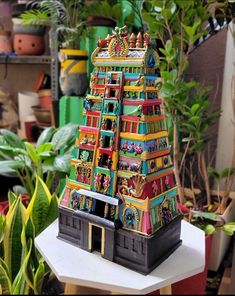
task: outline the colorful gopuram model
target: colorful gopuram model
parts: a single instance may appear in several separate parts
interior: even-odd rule
[[[103,257],[137,271],[146,274],[150,272],[163,261],[180,245],[181,217],[177,211],[176,201],[177,189],[175,183],[173,168],[168,140],[168,134],[162,99],[158,97],[158,87],[160,79],[157,73],[159,62],[159,58],[148,34],[129,35],[125,27],[114,29],[112,36],[108,35],[106,39],[100,39],[91,57],[94,67],[90,80],[90,93],[84,100],[83,123],[80,127],[72,162],[72,170],[67,182],[59,207],[59,233],[58,237],[70,242],[87,251],[99,251]]]

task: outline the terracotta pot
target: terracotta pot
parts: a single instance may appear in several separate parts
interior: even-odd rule
[[[38,91],[39,99],[39,104],[42,109],[45,109],[50,110],[52,105],[52,101],[51,90],[49,89],[46,89]]]
[[[12,50],[12,45],[10,39],[10,33],[11,35],[10,31],[7,31],[3,29],[0,29],[0,53],[10,53],[14,50]]]
[[[46,109],[39,108],[41,107],[39,106],[33,106],[34,114],[36,118],[38,123],[41,124],[41,123],[44,124],[50,124],[51,122],[51,114],[50,110]]]
[[[171,285],[173,295],[205,295],[206,293],[206,283],[208,271],[208,266],[212,243],[212,236],[210,235],[205,235],[205,267],[204,271],[200,273],[175,283]],[[159,289],[155,291],[148,294],[150,295],[158,295],[160,294]]]
[[[200,273],[188,278],[181,281],[177,282],[172,285],[172,294],[179,295],[205,295],[206,291],[206,284],[208,269],[210,255],[212,243],[212,236],[210,235],[206,235],[205,238],[205,249],[206,247],[205,254],[205,267],[204,271]]]
[[[17,55],[39,55],[43,54],[45,49],[45,45],[44,38],[41,36],[25,34],[15,34],[13,43],[14,45],[14,50]]]

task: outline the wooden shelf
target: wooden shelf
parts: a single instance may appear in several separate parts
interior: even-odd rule
[[[10,63],[11,64],[50,64],[51,62],[51,56],[47,55],[42,55],[40,56],[0,56],[0,64]]]

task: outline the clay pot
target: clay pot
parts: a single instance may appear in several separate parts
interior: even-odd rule
[[[14,47],[14,50],[17,55],[40,55],[44,53],[45,48],[45,44],[43,36],[32,35],[26,34],[15,34],[13,43]]]
[[[39,99],[39,104],[42,109],[45,109],[50,110],[52,105],[52,101],[51,90],[49,89],[42,89],[44,90],[40,90],[38,91]]]
[[[50,110],[45,109],[41,108],[39,107],[41,106],[33,106],[32,108],[34,112],[34,114],[36,118],[38,123],[41,124],[50,124],[51,122],[51,114]]]
[[[10,53],[14,50],[12,50],[12,45],[10,39],[10,31],[7,31],[3,29],[0,29],[0,53]]]

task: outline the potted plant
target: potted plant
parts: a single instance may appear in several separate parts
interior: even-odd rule
[[[34,238],[57,218],[57,214],[58,201],[56,195],[51,195],[46,185],[40,177],[36,177],[36,187],[32,198],[27,208],[23,204],[20,197],[10,192],[8,196],[10,206],[8,214],[4,218],[0,213],[0,263],[1,285],[1,294],[5,295],[14,294],[30,295],[43,293],[43,288],[48,282],[52,273],[40,254],[36,250],[34,243]]]
[[[80,42],[85,29],[85,23],[81,12],[84,5],[84,1],[68,0],[50,0],[40,1],[37,0],[33,1],[29,1],[28,5],[31,9],[23,13],[21,17],[22,17],[24,24],[46,25],[50,27],[51,33],[51,43],[56,37],[58,41],[58,46],[60,50],[59,55],[59,59],[61,64],[60,79],[60,84],[63,94],[68,96],[73,95],[84,95],[87,89],[88,84],[87,71],[87,67],[86,65],[88,57],[86,51],[80,49]],[[52,36],[53,31],[55,35]]]
[[[143,17],[147,23],[149,28],[150,34],[155,36],[159,45],[159,51],[161,62],[160,76],[162,80],[159,85],[160,91],[160,96],[164,99],[165,109],[172,127],[173,141],[173,155],[175,175],[178,189],[179,203],[181,210],[187,208],[186,213],[191,206],[195,210],[208,214],[207,212],[212,210],[212,205],[214,201],[211,196],[212,181],[209,177],[206,155],[206,147],[211,135],[209,127],[214,124],[219,117],[221,112],[218,108],[211,106],[208,94],[208,89],[194,81],[187,80],[187,71],[189,60],[189,54],[199,39],[206,34],[205,25],[210,16],[210,9],[209,5],[204,5],[202,1],[171,1],[160,1],[154,4],[147,1],[144,2],[144,8]],[[205,270],[204,277],[204,287],[201,287],[200,293],[204,293],[205,289],[207,269]],[[195,191],[199,187],[202,194],[196,197]],[[201,221],[203,227],[207,225],[206,220]],[[190,192],[190,202],[189,204],[187,193]],[[187,292],[192,293],[193,289],[191,284],[191,289]],[[196,181],[195,177],[198,171],[198,177]],[[198,289],[194,293],[199,294]],[[184,189],[188,186],[189,190]]]
[[[70,163],[71,153],[75,139],[78,125],[74,124],[67,124],[60,128],[49,127],[43,131],[37,141],[36,145],[26,141],[22,141],[17,135],[10,131],[3,129],[0,130],[0,153],[1,157],[0,162],[0,174],[10,174],[18,177],[25,189],[25,190],[30,201],[35,190],[36,178],[38,175],[44,181],[51,192],[58,193],[63,179],[70,171]],[[60,153],[62,150],[63,154]]]

